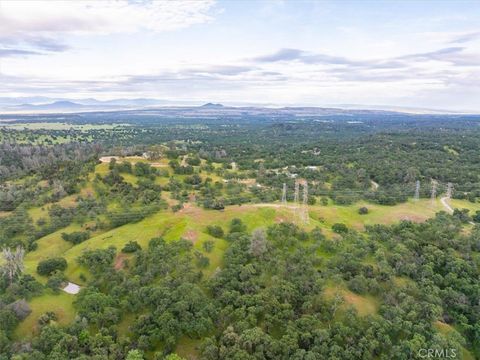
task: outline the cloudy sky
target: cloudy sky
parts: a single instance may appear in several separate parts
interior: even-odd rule
[[[226,103],[257,103],[283,105],[373,104],[457,110],[480,111],[480,1],[297,1],[220,1],[208,0],[186,1],[21,1],[0,0],[0,96],[94,97],[99,99],[148,97],[170,100],[212,101]]]

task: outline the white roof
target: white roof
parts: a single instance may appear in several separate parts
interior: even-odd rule
[[[69,281],[67,285],[64,289],[63,287],[63,291],[64,291],[70,294],[78,294],[80,290],[80,286],[76,284],[70,282]]]

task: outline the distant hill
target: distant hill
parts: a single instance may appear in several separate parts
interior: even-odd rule
[[[12,108],[20,110],[51,110],[60,111],[71,110],[80,110],[86,107],[84,105],[80,104],[69,101],[55,101],[55,102],[37,105],[33,104],[23,104],[12,107]]]
[[[221,104],[215,103],[207,103],[203,105],[200,107],[205,108],[216,108],[216,109],[220,108],[224,108],[225,107]]]
[[[44,113],[112,111],[133,110],[153,110],[172,115],[172,112],[206,114],[210,116],[221,115],[234,115],[238,113],[254,115],[317,116],[377,113],[434,114],[462,114],[452,111],[393,106],[344,104],[338,105],[333,104],[325,107],[305,106],[288,106],[284,107],[276,106],[252,105],[239,104],[235,106],[210,102],[202,104],[194,101],[176,101],[147,98],[99,100],[94,98],[73,99],[40,97],[22,97],[16,98],[0,97],[0,113]],[[472,115],[476,112],[468,112]]]

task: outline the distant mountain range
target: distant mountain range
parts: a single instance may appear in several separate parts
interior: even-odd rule
[[[0,97],[0,113],[67,113],[101,111],[137,110],[144,109],[154,109],[168,107],[197,107],[202,111],[220,111],[231,112],[236,110],[231,106],[227,106],[217,103],[207,103],[203,104],[197,101],[172,101],[146,98],[126,99],[98,100],[93,98],[75,99],[40,97],[22,97],[16,98],[4,97]],[[295,109],[307,116],[315,114],[324,114],[353,112],[376,111],[396,112],[422,114],[453,114],[458,113],[453,111],[407,107],[376,105],[334,104],[327,107],[307,107],[303,106],[293,107],[286,107],[270,106],[262,104],[250,105],[252,104],[238,104],[238,109],[249,109],[249,111],[263,109],[267,112],[275,111],[275,109]],[[305,109],[308,109],[307,114],[305,113]]]
[[[131,99],[117,99],[101,101],[93,98],[77,99],[52,98],[44,97],[26,97],[16,98],[0,97],[0,112],[5,113],[10,113],[61,112],[96,111],[100,111],[138,109],[150,107],[172,105],[173,103],[169,101],[145,98]],[[201,105],[198,103],[187,103],[189,102],[180,105]]]

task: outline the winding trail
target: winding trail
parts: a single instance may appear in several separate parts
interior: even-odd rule
[[[447,200],[449,200],[449,197],[445,196],[440,199],[442,204],[448,213],[449,212],[451,215],[454,211],[453,208],[448,204]]]
[[[442,204],[448,213],[453,214],[454,210],[448,202],[447,202],[450,198],[447,196],[445,196],[440,199]],[[469,221],[469,224],[474,225],[476,224],[473,221]]]
[[[372,180],[370,180],[372,186],[375,191],[379,188],[379,184],[376,182]]]

